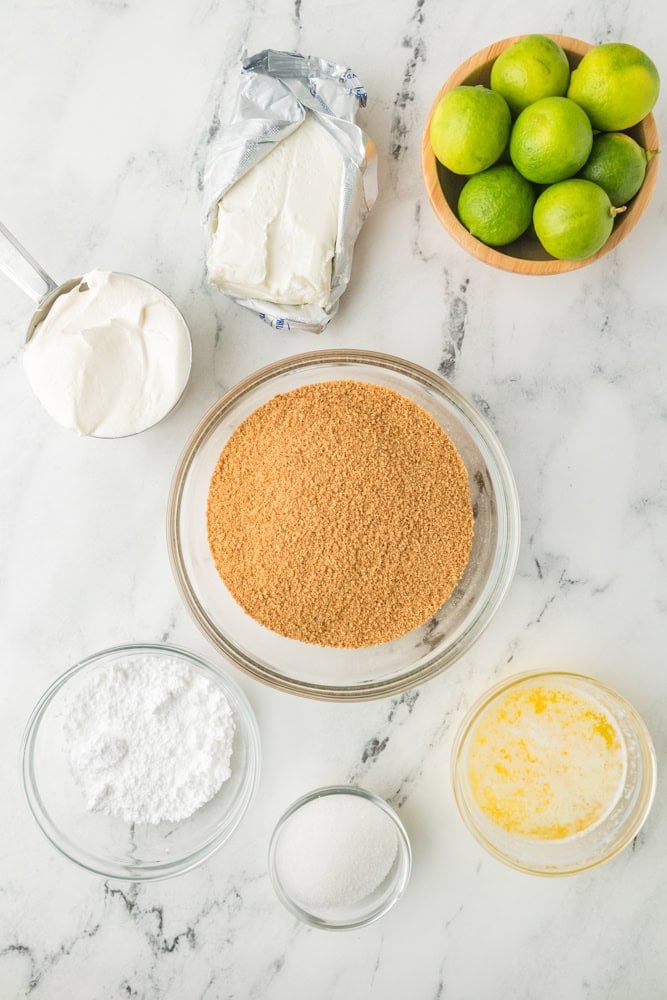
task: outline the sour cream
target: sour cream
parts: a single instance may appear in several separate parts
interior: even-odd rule
[[[135,434],[153,425],[168,413],[180,398],[189,378],[191,359],[190,335],[183,317],[168,297],[152,285],[131,275],[95,270],[83,276],[77,286],[57,297],[45,318],[36,328],[24,351],[24,365],[31,388],[54,421],[83,435],[119,437]]]

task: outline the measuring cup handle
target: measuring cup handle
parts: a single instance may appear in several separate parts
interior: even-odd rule
[[[35,302],[39,305],[58,285],[42,268],[0,221],[0,270],[20,288]]]

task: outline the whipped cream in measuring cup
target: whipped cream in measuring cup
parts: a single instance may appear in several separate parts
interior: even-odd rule
[[[120,437],[138,433],[162,419],[178,401],[188,381],[191,362],[191,343],[188,328],[178,309],[165,294],[151,284],[131,275],[95,270],[83,276],[73,289],[58,296],[26,345],[24,353],[24,366],[32,389],[50,416],[62,425],[85,435]]]

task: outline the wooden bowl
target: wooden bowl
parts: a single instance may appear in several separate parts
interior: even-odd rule
[[[430,124],[435,108],[445,93],[459,85],[489,85],[492,64],[501,53],[522,36],[515,36],[494,43],[469,58],[448,78],[439,91],[429,112],[422,140],[422,170],[430,202],[443,226],[460,245],[479,260],[498,268],[522,274],[555,274],[573,270],[589,264],[613,250],[636,225],[650,199],[656,182],[659,156],[650,158],[643,184],[639,192],[628,204],[626,212],[617,216],[611,235],[604,245],[596,254],[581,260],[572,261],[555,259],[546,252],[530,230],[516,241],[501,248],[489,247],[471,235],[458,219],[456,212],[460,191],[468,178],[452,172],[437,161],[432,150],[429,133]],[[633,128],[625,130],[645,149],[658,149],[658,134],[653,116],[649,114]],[[566,53],[572,70],[592,45],[581,40],[559,35],[549,35]]]

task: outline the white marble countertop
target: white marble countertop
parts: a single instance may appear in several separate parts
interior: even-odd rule
[[[0,852],[0,996],[5,1000],[105,1000],[109,998],[332,1000],[658,1000],[667,997],[667,825],[664,788],[633,847],[591,873],[552,881],[520,874],[497,862],[472,840],[456,813],[448,776],[452,734],[468,705],[495,680],[535,666],[577,669],[607,681],[636,705],[648,724],[664,763],[666,744],[667,509],[665,280],[667,199],[663,175],[644,219],[617,250],[591,267],[553,278],[524,278],[496,271],[470,258],[440,228],[424,194],[419,167],[420,130],[434,93],[456,64],[497,37],[549,30],[594,41],[625,40],[643,47],[667,76],[667,19],[659,0],[580,5],[563,2],[446,5],[432,0],[245,0],[5,0],[0,7],[0,82],[3,154],[0,158],[0,218],[58,280],[96,266],[140,274],[171,293],[192,327],[195,352],[192,382],[181,409],[155,430],[120,442],[80,439],[51,422],[27,388],[20,352],[32,305],[0,276],[1,537]],[[507,451],[521,497],[523,538],[517,574],[502,609],[476,646],[443,676],[401,698],[351,705],[315,703],[274,692],[236,673],[258,716],[265,754],[259,794],[236,835],[207,864],[180,878],[146,887],[106,882],[78,869],[52,849],[32,820],[22,794],[17,755],[26,718],[41,692],[64,668],[98,649],[125,641],[171,641],[215,658],[179,600],[166,557],[164,516],[168,486],[180,450],[206,408],[239,379],[265,363],[302,350],[350,345],[396,353],[444,374],[487,415]],[[351,285],[335,320],[323,335],[276,333],[204,284],[199,177],[208,135],[234,92],[241,54],[270,46],[319,54],[354,67],[370,94],[361,122],[378,143],[381,194],[358,242]],[[272,824],[293,798],[318,784],[356,781],[397,805],[414,845],[413,875],[405,897],[386,918],[365,930],[330,935],[298,924],[274,897],[265,866]],[[667,135],[667,101],[655,109],[659,132]]]

